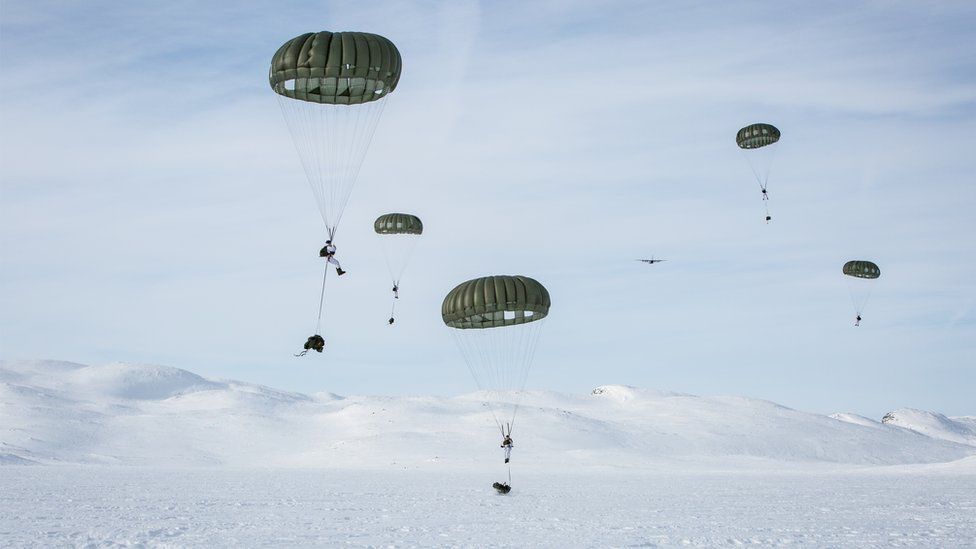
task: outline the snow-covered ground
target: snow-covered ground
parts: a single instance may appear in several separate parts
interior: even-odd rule
[[[928,471],[874,471],[818,473],[638,473],[525,474],[516,478],[516,491],[501,497],[490,489],[491,474],[453,472],[226,469],[165,470],[121,467],[7,467],[0,498],[0,547],[114,546],[211,547],[382,546],[545,547],[766,546],[963,548],[976,546],[976,475]]]
[[[976,547],[976,456],[971,417],[949,418],[935,412],[896,409],[884,423],[853,414],[817,415],[743,397],[705,397],[606,385],[581,396],[537,391],[526,396],[515,438],[512,494],[496,495],[489,484],[505,478],[495,427],[477,393],[451,398],[304,395],[236,381],[210,380],[177,368],[126,364],[86,365],[46,361],[0,361],[0,546],[383,546],[724,546],[751,545]]]

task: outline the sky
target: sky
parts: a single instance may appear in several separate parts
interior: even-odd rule
[[[439,313],[442,298],[459,282],[491,274],[523,274],[537,279],[549,289],[553,303],[526,387],[582,393],[602,384],[622,384],[699,394],[746,395],[820,413],[846,411],[877,417],[894,408],[914,407],[956,415],[976,415],[976,46],[976,6],[971,2],[444,2],[62,2],[1,0],[0,5],[0,359],[45,358],[90,363],[121,361],[178,366],[208,377],[239,379],[307,393],[457,395],[476,388]],[[330,281],[322,356],[292,357],[315,328],[324,227],[266,75],[273,52],[292,36],[321,30],[381,33],[398,45],[405,68],[390,98],[341,223],[340,257],[349,275]],[[421,216],[426,230],[402,279],[397,325],[388,327],[389,277],[371,221],[390,210]],[[782,129],[768,186],[773,223],[766,225],[758,186],[733,137],[740,127],[761,120]],[[859,327],[853,327],[854,310],[840,266],[849,259],[871,259],[883,269]],[[669,261],[651,266],[633,260],[653,255]]]

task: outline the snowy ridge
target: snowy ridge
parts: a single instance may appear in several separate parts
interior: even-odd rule
[[[939,413],[907,408],[903,408],[887,413],[881,421],[886,425],[907,429],[935,439],[945,440],[961,444],[976,446],[976,418],[967,416],[951,418]]]
[[[477,392],[452,398],[430,397],[339,396],[325,391],[311,396],[241,382],[210,380],[178,368],[118,363],[91,366],[53,361],[0,361],[0,465],[73,463],[176,466],[201,465],[443,469],[481,467],[498,462],[500,452],[492,417]],[[951,462],[976,454],[967,422],[913,410],[912,429],[878,423],[846,413],[830,417],[793,410],[768,401],[739,397],[704,397],[607,384],[588,394],[570,395],[544,391],[525,392],[516,430],[514,459],[521,467],[560,470],[590,466],[654,470],[661,466],[718,467],[775,462],[890,465]],[[908,412],[897,416],[907,423]]]
[[[830,418],[850,423],[870,427],[881,427],[881,422],[872,419],[861,415],[850,413],[835,413],[829,415]]]

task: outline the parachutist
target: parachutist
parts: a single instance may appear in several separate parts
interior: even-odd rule
[[[309,350],[314,350],[320,353],[324,351],[325,341],[321,335],[316,334],[309,337],[307,341],[305,342],[303,351],[295,355],[296,357],[305,356]]]
[[[769,215],[768,214],[765,218],[766,223],[768,224],[771,220],[771,216]]]
[[[340,276],[347,272],[342,269],[338,260],[334,257],[337,250],[336,246],[332,244],[332,240],[327,240],[325,246],[320,251],[320,256],[326,259],[328,263],[335,265],[337,274]]]
[[[398,285],[396,284],[393,285],[392,290],[395,299],[398,299]]]
[[[395,321],[394,317],[390,317],[388,321],[389,326],[390,325],[393,325]]]
[[[512,449],[513,447],[513,442],[510,436],[506,435],[503,440],[501,446],[504,450],[505,456],[504,463],[509,463]]]
[[[862,318],[860,313],[866,306],[872,284],[866,284],[881,277],[881,271],[877,264],[866,260],[852,260],[845,263],[842,268],[842,273],[846,276],[858,280],[858,282],[849,283],[852,303],[856,314],[856,318],[854,326],[859,326]]]
[[[764,187],[761,192],[762,192],[763,200],[768,200],[768,196],[767,191]]]

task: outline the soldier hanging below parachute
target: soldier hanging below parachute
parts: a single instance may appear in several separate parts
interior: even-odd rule
[[[495,488],[504,494],[510,490],[511,480],[510,458],[512,446],[512,433],[544,319],[548,316],[551,303],[547,289],[536,280],[523,276],[488,276],[467,281],[454,288],[445,298],[442,304],[442,320],[449,326],[467,365],[482,394],[502,437],[502,446],[508,471],[508,483],[495,483]]]
[[[769,175],[776,148],[770,146],[780,141],[781,131],[771,124],[761,123],[754,123],[740,129],[736,135],[736,143],[746,158],[760,187],[763,202],[765,209],[765,220],[767,224],[771,221],[768,204],[769,196],[767,190]]]
[[[416,245],[424,229],[422,221],[416,215],[401,213],[390,213],[379,216],[374,222],[374,231],[378,236],[384,251],[384,256],[392,282],[392,305],[388,324],[393,325],[395,321],[395,315],[396,305],[399,299],[400,281]]]
[[[842,268],[842,272],[846,277],[852,301],[856,315],[854,326],[859,326],[862,319],[862,313],[873,290],[875,282],[881,275],[880,269],[874,262],[863,260],[853,260],[845,263]]]
[[[336,267],[338,276],[345,273],[335,256],[336,233],[343,213],[356,182],[360,168],[385,106],[387,96],[395,90],[401,74],[401,56],[395,45],[385,37],[363,32],[323,32],[303,34],[285,42],[273,56],[269,72],[269,82],[279,101],[282,113],[298,153],[326,229],[326,245],[319,254],[327,260],[323,276],[315,337],[321,337],[325,286],[330,262]]]

